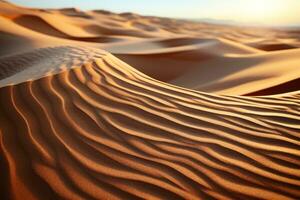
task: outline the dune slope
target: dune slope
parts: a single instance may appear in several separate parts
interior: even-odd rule
[[[99,10],[85,12],[75,8],[55,9],[35,9],[25,8],[0,1],[0,22],[4,24],[0,28],[1,44],[9,47],[0,49],[1,54],[14,54],[20,50],[24,52],[36,48],[41,48],[60,45],[73,45],[93,47],[106,50],[137,69],[153,78],[179,86],[195,90],[227,95],[269,95],[281,93],[285,91],[298,91],[299,87],[288,88],[291,82],[295,82],[299,77],[299,54],[300,40],[297,27],[292,30],[286,29],[228,26],[157,17],[143,16],[133,13],[124,13],[118,14]],[[283,87],[279,90],[271,89],[275,87]]]
[[[22,199],[25,195],[29,199],[136,199],[140,198],[153,199],[246,199],[250,198],[277,199],[300,199],[300,149],[299,132],[300,128],[299,105],[299,92],[271,97],[246,97],[220,96],[183,89],[157,81],[143,74],[106,52],[96,51],[95,56],[85,63],[74,67],[69,67],[45,76],[41,73],[41,78],[1,87],[0,107],[1,169],[6,175],[1,181],[1,196]],[[75,48],[74,58],[79,59],[87,55],[86,49]]]

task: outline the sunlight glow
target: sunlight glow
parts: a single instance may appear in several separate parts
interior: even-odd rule
[[[265,1],[257,0],[252,0],[250,1],[246,1],[240,4],[240,8],[239,12],[241,20],[250,21],[264,21],[269,22],[276,19],[279,16],[283,14],[283,9],[282,9],[285,5],[285,1],[279,0],[263,0]]]
[[[236,2],[230,6],[232,7],[224,7],[218,10],[218,14],[216,14],[218,19],[227,19],[235,21],[244,23],[265,24],[273,25],[276,24],[299,23],[300,19],[299,14],[295,14],[300,12],[300,1],[290,0],[232,0]]]
[[[300,24],[300,19],[299,15],[300,11],[300,0],[220,0],[150,0],[138,0],[140,1],[132,0],[79,0],[39,1],[17,0],[8,0],[12,2],[23,5],[37,7],[51,7],[55,8],[64,7],[77,7],[84,10],[95,9],[103,9],[115,12],[133,12],[141,14],[159,16],[180,18],[199,19],[213,19],[245,23],[276,25],[283,24]]]

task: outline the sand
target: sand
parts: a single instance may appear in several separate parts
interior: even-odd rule
[[[0,6],[0,113],[0,199],[281,199],[300,199],[300,38],[297,30],[250,27],[236,27],[138,15],[133,13],[115,13],[99,10],[85,12],[75,8],[55,9],[38,9],[24,8],[1,1]]]

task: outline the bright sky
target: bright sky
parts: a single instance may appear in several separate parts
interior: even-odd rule
[[[135,12],[140,14],[182,18],[190,18],[197,19],[206,18],[228,20],[245,23],[253,23],[275,25],[300,24],[300,0],[55,0],[9,0],[12,2],[20,5],[32,7],[54,8],[67,7],[76,7],[84,10],[97,9],[103,9],[118,12]]]

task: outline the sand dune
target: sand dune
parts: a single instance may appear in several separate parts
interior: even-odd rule
[[[273,53],[242,56],[230,55],[212,59],[202,64],[203,68],[197,68],[183,75],[177,79],[172,81],[174,84],[202,91],[218,93],[219,94],[229,94],[242,95],[265,89],[291,81],[298,79],[300,73],[299,69],[300,55],[300,49],[282,52],[282,51]],[[221,66],[223,69],[219,70]],[[286,89],[290,91],[289,87]],[[297,91],[299,87],[294,90]],[[277,92],[272,94],[278,94]],[[264,72],[268,71],[268,73]]]
[[[274,97],[249,98],[245,97],[225,97],[191,91],[158,82],[144,75],[112,56],[104,52],[99,52],[91,61],[83,65],[62,71],[56,75],[50,75],[37,80],[1,88],[1,113],[5,113],[1,120],[1,145],[9,183],[12,193],[17,198],[25,195],[34,198],[42,198],[44,194],[49,194],[49,198],[62,197],[72,199],[106,197],[111,199],[124,197],[130,199],[138,197],[155,198],[185,198],[189,199],[208,198],[243,198],[252,197],[289,199],[299,197],[300,176],[299,167],[300,151],[298,134],[300,122],[298,93]],[[76,49],[78,59],[87,54],[86,49]],[[57,52],[58,48],[43,52],[47,55]],[[33,66],[35,72],[41,66]],[[65,55],[59,54],[63,60]]]
[[[101,10],[84,12],[76,8],[58,9],[37,9],[23,8],[1,1],[0,10],[0,44],[6,48],[0,48],[0,199],[281,199],[300,199],[300,80],[300,50],[280,47],[264,49],[263,44],[286,44],[298,47],[297,33],[285,30],[273,30],[261,28],[233,27],[138,15],[133,13],[118,14]],[[266,32],[270,37],[266,41]]]
[[[222,57],[226,54],[249,54],[260,53],[261,51],[230,41],[223,39],[205,39],[182,37],[181,38],[152,40],[148,42],[140,41],[129,44],[113,46],[106,49],[116,54],[115,55],[119,58],[142,72],[156,79],[166,82],[172,82],[172,81],[186,76],[187,73],[198,69],[204,72],[205,68],[202,64],[209,60],[215,60],[218,58]],[[197,82],[202,79],[201,74],[199,78],[193,79]],[[187,81],[186,84],[178,85],[195,89],[187,85]]]

